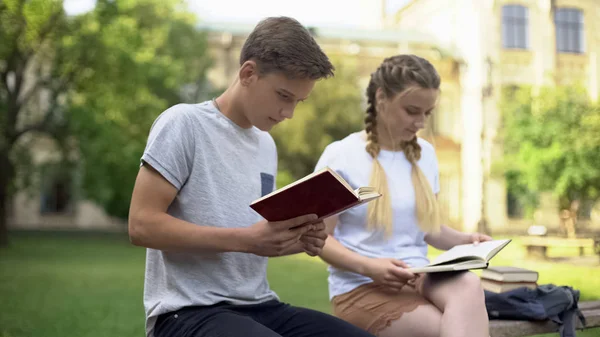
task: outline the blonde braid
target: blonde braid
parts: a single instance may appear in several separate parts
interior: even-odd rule
[[[393,230],[391,199],[385,171],[377,158],[380,151],[376,128],[377,124],[376,97],[377,89],[381,88],[386,96],[390,98],[398,94],[405,94],[407,89],[414,87],[439,90],[441,78],[431,63],[424,59],[413,55],[398,55],[386,58],[376,71],[372,75],[367,89],[368,107],[366,112],[365,125],[367,140],[366,150],[374,160],[369,184],[382,194],[382,197],[368,204],[368,228],[384,228],[387,236],[391,235]],[[403,143],[401,147],[412,166],[411,179],[415,191],[416,215],[420,228],[425,232],[434,232],[440,229],[440,216],[438,203],[431,186],[421,169],[417,164],[421,156],[421,148],[415,136],[413,140]]]
[[[410,162],[412,167],[411,172],[411,179],[414,189],[415,194],[416,214],[420,228],[425,232],[435,232],[439,231],[441,221],[439,207],[437,199],[433,193],[433,190],[427,178],[417,163],[421,157],[421,147],[418,143],[417,136],[410,141],[402,143],[402,148],[408,161]]]
[[[383,228],[387,236],[392,234],[392,214],[391,200],[385,171],[378,159],[380,148],[378,141],[376,117],[377,112],[375,106],[375,92],[371,86],[367,91],[369,94],[371,90],[373,95],[369,95],[367,113],[365,120],[365,128],[367,135],[367,140],[366,151],[373,157],[373,162],[369,185],[375,187],[383,196],[373,201],[368,204],[368,221],[367,228],[372,229]]]

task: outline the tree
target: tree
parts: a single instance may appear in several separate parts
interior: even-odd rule
[[[319,81],[307,101],[299,104],[292,119],[284,122],[274,128],[272,134],[276,142],[278,149],[280,172],[278,182],[279,187],[298,179],[312,172],[322,152],[328,144],[362,128],[365,114],[362,104],[364,95],[357,81],[358,77],[355,67],[348,63],[344,63],[339,60],[334,60],[336,69],[334,78]]]
[[[6,207],[16,187],[22,188],[31,184],[30,174],[14,174],[18,172],[32,172],[33,163],[27,157],[28,151],[23,147],[28,134],[41,133],[52,136],[61,151],[60,162],[81,172],[84,196],[100,203],[111,214],[125,217],[133,182],[149,127],[156,116],[168,106],[179,102],[181,87],[185,84],[201,83],[210,62],[205,52],[206,42],[205,36],[194,28],[195,18],[182,9],[182,0],[132,0],[124,1],[98,0],[94,11],[71,18],[64,13],[62,0],[4,0],[0,5],[0,137],[0,245],[6,243]]]
[[[15,186],[16,162],[28,162],[26,153],[19,142],[26,134],[33,132],[44,132],[60,139],[58,133],[60,126],[55,117],[60,105],[59,94],[66,91],[75,74],[74,70],[68,70],[65,61],[55,57],[55,62],[48,62],[53,49],[49,46],[61,44],[58,37],[73,29],[74,25],[66,20],[59,1],[40,1],[6,0],[0,3],[0,83],[0,160],[0,246],[7,243],[6,227],[7,207]],[[31,113],[43,87],[50,98],[45,106],[36,105],[40,109],[32,122]],[[41,69],[46,62],[50,63],[50,69]],[[37,77],[30,82],[29,77]]]
[[[502,109],[504,121],[503,134],[506,155],[504,161],[510,189],[517,191],[532,205],[531,195],[544,191],[552,192],[558,197],[560,210],[570,210],[575,205],[584,200],[597,200],[600,195],[600,125],[600,107],[590,100],[585,90],[575,87],[542,88],[536,91],[529,87],[523,87],[507,93],[503,101]]]
[[[102,42],[96,48],[95,71],[77,86],[78,94],[71,97],[69,118],[73,133],[76,137],[81,158],[82,183],[87,197],[99,203],[111,214],[121,217],[127,217],[132,189],[151,124],[159,114],[167,108],[182,101],[181,94],[184,84],[202,85],[211,60],[206,55],[207,44],[205,36],[194,27],[195,19],[188,14],[177,10],[177,1],[151,0],[124,2],[105,1],[97,5],[97,10],[92,14],[103,28],[98,35],[98,40]],[[196,97],[188,97],[192,101],[196,101]]]

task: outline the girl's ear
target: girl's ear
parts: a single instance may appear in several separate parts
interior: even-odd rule
[[[376,99],[377,103],[382,103],[386,100],[386,96],[384,91],[382,88],[378,88],[376,91]]]
[[[382,88],[378,88],[375,95],[376,99],[376,105],[375,107],[378,114],[380,114],[383,110],[387,102],[386,100],[386,96],[384,91]]]

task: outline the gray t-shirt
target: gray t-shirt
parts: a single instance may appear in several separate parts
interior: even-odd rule
[[[248,206],[252,201],[274,190],[277,167],[277,154],[274,142],[269,134],[255,128],[243,129],[219,112],[210,101],[194,105],[180,104],[172,107],[161,114],[153,124],[141,162],[148,163],[179,190],[168,210],[170,215],[198,225],[218,227],[248,227],[262,218]],[[188,306],[209,305],[221,302],[236,304],[253,304],[278,298],[271,289],[266,278],[267,258],[245,253],[227,253],[199,254],[167,252],[154,249],[147,249],[144,297],[147,336],[154,337],[153,328],[158,315]]]

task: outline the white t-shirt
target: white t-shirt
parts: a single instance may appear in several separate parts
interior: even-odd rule
[[[427,253],[428,248],[424,238],[425,234],[418,226],[416,217],[414,189],[411,178],[411,165],[402,151],[391,151],[381,150],[378,159],[386,173],[393,211],[393,234],[387,239],[383,230],[367,230],[367,205],[362,205],[340,213],[339,220],[334,232],[334,237],[343,245],[351,250],[368,257],[396,258],[416,267],[428,264]],[[353,188],[369,186],[373,160],[365,150],[366,142],[359,133],[354,133],[341,140],[334,142],[326,147],[316,166],[316,171],[327,166],[339,173]],[[334,297],[348,292],[363,284],[373,282],[370,278],[330,266],[328,279],[330,300]],[[418,138],[421,149],[421,159],[417,162],[433,189],[436,195],[439,191],[439,177],[437,160],[433,146],[425,140]]]

